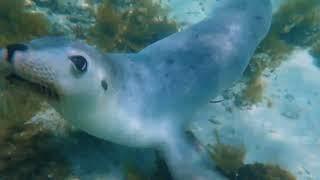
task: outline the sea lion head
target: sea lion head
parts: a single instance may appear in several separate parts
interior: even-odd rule
[[[104,96],[108,90],[110,81],[107,71],[108,68],[98,59],[103,59],[101,53],[86,44],[79,41],[71,41],[61,37],[48,37],[32,41],[30,43],[16,44],[8,45],[4,51],[5,60],[9,65],[14,76],[30,83],[34,87],[40,87],[39,92],[49,97],[50,101],[57,109],[62,108],[65,110],[71,109],[74,111],[80,111],[75,105],[85,103],[89,106],[99,97]],[[73,107],[67,107],[72,104]]]

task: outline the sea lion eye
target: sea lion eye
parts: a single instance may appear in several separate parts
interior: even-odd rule
[[[73,64],[76,70],[82,73],[87,71],[88,66],[88,62],[87,62],[86,58],[82,57],[84,56],[77,55],[75,56],[70,56],[69,58]]]

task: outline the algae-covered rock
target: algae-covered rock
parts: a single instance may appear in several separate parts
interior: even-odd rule
[[[239,169],[237,178],[235,179],[240,180],[296,180],[296,178],[289,172],[283,169],[282,170],[279,166],[260,164],[262,163],[254,163],[256,164],[245,165]]]
[[[40,14],[36,13],[27,12],[24,7],[24,0],[1,0],[0,3],[0,48],[8,44],[26,41],[29,40],[49,34],[49,26],[44,16]]]
[[[245,151],[244,147],[240,146],[239,147],[225,144],[217,143],[219,144],[214,145],[211,150],[211,157],[214,161],[216,165],[216,168],[220,171],[226,176],[228,177],[232,177],[236,176],[238,170],[243,166],[244,162],[245,155]]]
[[[31,90],[27,88],[26,83],[18,82],[13,83],[12,80],[3,80],[1,76],[0,84],[1,88],[0,89],[0,114],[1,126],[5,126],[7,124],[12,125],[10,124],[22,123],[30,119],[35,113],[41,109],[41,103],[43,102],[43,98],[39,95]]]
[[[59,142],[55,141],[53,136],[39,127],[34,125],[20,124],[16,124],[5,128],[1,126],[0,131],[0,170],[1,178],[6,179],[65,179],[70,173],[69,164],[62,155],[59,150],[61,145]]]
[[[19,82],[13,79],[1,80],[0,97],[0,119],[1,123],[0,130],[0,178],[7,179],[48,179],[49,176],[55,179],[60,179],[69,175],[69,166],[66,160],[59,152],[60,143],[55,140],[55,136],[49,131],[48,131],[39,124],[27,124],[26,122],[36,114],[42,107],[43,97],[34,92],[23,82]]]

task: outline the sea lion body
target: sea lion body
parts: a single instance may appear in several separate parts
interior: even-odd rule
[[[271,19],[271,5],[269,0],[225,0],[217,3],[213,15],[183,31],[174,34],[147,47],[137,54],[103,54],[91,47],[81,42],[72,42],[57,38],[47,38],[33,41],[27,45],[29,50],[16,51],[11,62],[15,74],[31,82],[36,83],[54,90],[59,96],[59,101],[53,103],[54,107],[68,120],[76,126],[92,135],[120,144],[137,147],[149,147],[156,148],[163,153],[174,176],[178,179],[207,179],[218,178],[217,174],[208,168],[201,154],[189,143],[184,132],[195,112],[208,103],[209,99],[214,97],[229,86],[241,76],[256,48],[269,30]]]

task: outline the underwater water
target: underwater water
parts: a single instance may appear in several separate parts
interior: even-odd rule
[[[116,144],[90,135],[79,129],[65,119],[50,103],[52,98],[56,98],[56,94],[43,87],[39,90],[37,86],[11,74],[13,70],[5,64],[9,44],[14,44],[13,49],[23,51],[24,47],[17,44],[48,36],[53,37],[62,36],[82,41],[104,52],[135,53],[156,42],[174,33],[182,31],[210,16],[216,4],[223,0],[67,0],[0,0],[0,180],[15,179],[73,179],[142,180],[146,179],[165,180],[174,179],[172,171],[159,151],[152,148],[135,148]],[[242,77],[230,87],[208,101],[207,105],[196,112],[196,116],[188,130],[196,143],[205,148],[209,155],[208,160],[213,164],[210,168],[219,175],[215,179],[248,180],[320,180],[320,109],[320,0],[272,0],[273,17],[270,29],[267,35],[257,48]],[[108,84],[102,83],[102,88],[109,89]],[[84,66],[78,58],[76,65]],[[258,0],[244,0],[250,3]],[[44,46],[37,43],[33,46]],[[57,52],[56,59],[61,56]]]

